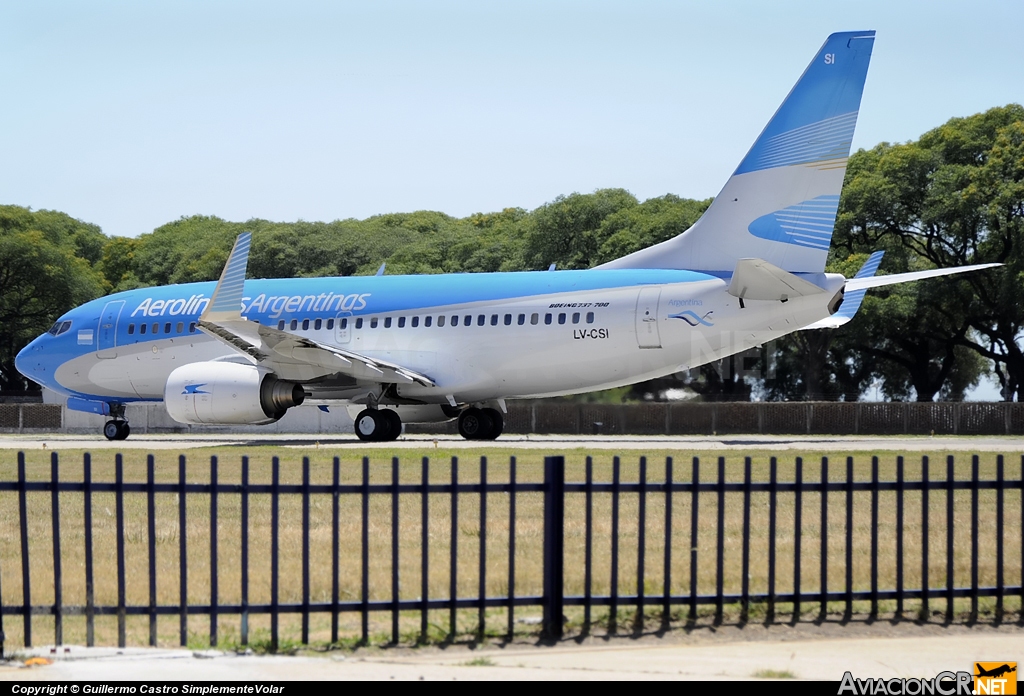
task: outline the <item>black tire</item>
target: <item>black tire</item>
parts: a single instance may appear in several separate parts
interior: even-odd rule
[[[355,433],[361,441],[379,441],[382,429],[382,422],[376,411],[369,409],[365,409],[356,416],[354,424]]]
[[[482,410],[483,414],[489,418],[491,422],[491,428],[486,437],[481,439],[495,440],[503,433],[504,420],[500,411],[492,408],[486,408]]]
[[[119,423],[120,427],[120,432],[117,438],[119,440],[126,440],[129,436],[131,431],[129,423],[126,421],[122,421]]]
[[[111,420],[106,422],[103,428],[103,433],[106,438],[111,441],[120,439],[121,427],[118,421]]]
[[[387,423],[386,435],[380,439],[390,441],[397,440],[402,432],[402,422],[400,417],[396,411],[389,409],[382,409],[377,412]]]
[[[468,440],[477,440],[486,439],[492,428],[492,421],[485,411],[477,408],[469,408],[460,415],[458,425],[460,435]]]

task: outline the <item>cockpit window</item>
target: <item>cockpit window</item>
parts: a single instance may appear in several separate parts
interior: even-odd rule
[[[46,332],[54,336],[58,336],[70,330],[72,323],[71,321],[58,321]]]

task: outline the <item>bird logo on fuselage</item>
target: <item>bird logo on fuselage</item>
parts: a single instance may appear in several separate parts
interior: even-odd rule
[[[701,317],[691,310],[685,310],[685,311],[672,315],[668,318],[674,318],[681,319],[693,327],[700,325],[707,326],[713,326],[713,322],[709,321],[709,317],[713,314],[713,310],[708,311],[703,317]]]
[[[185,386],[182,394],[208,394],[209,392],[205,391],[201,391],[200,388],[206,386],[206,383],[186,385]]]

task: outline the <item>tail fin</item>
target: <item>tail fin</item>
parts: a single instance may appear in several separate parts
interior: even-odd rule
[[[690,229],[677,237],[600,266],[604,268],[665,268],[731,272],[739,258],[757,257],[791,273],[820,273],[824,269],[872,48],[874,31],[836,33],[829,37],[708,210]]]

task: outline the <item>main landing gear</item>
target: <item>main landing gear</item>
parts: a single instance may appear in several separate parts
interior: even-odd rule
[[[398,438],[402,430],[402,424],[400,416],[395,411],[388,409],[364,409],[357,417],[355,421],[355,432],[358,438],[363,441],[392,441]]]
[[[467,440],[493,440],[500,436],[503,430],[503,417],[499,410],[491,408],[481,408],[471,407],[460,414],[458,421],[459,434]]]
[[[130,434],[130,427],[128,422],[124,420],[111,420],[106,422],[103,428],[103,435],[109,440],[126,440]]]

